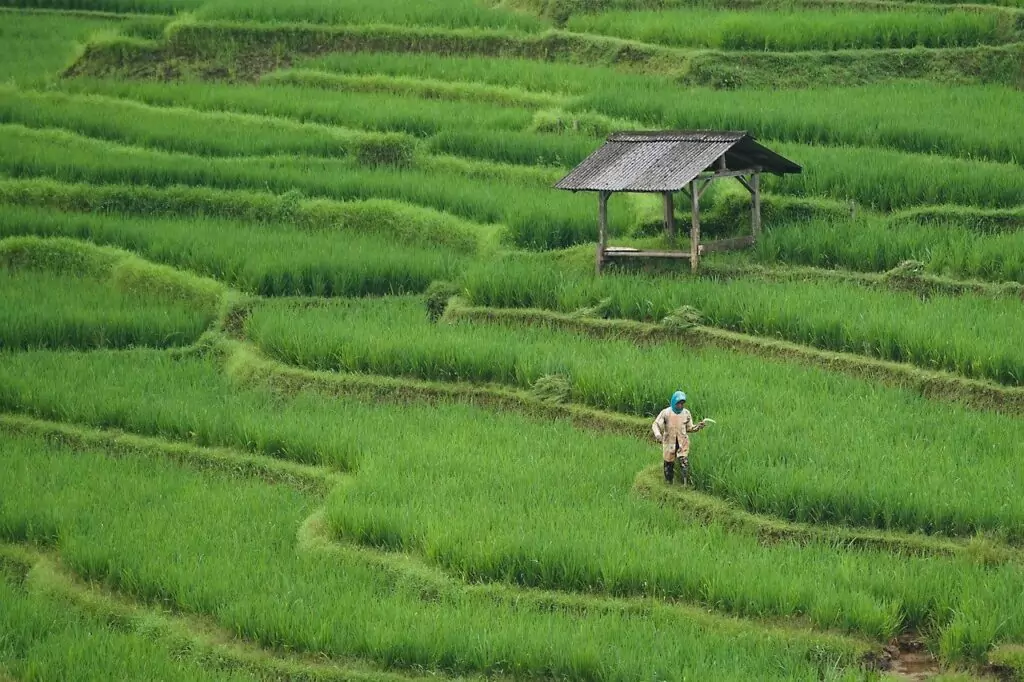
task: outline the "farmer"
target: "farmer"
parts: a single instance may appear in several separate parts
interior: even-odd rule
[[[688,479],[688,466],[689,434],[703,429],[707,420],[694,424],[691,413],[685,408],[686,396],[682,391],[677,391],[671,396],[670,406],[661,411],[651,426],[655,439],[662,443],[665,482],[672,484],[674,476],[674,465],[678,458],[681,474],[681,483],[685,485]]]

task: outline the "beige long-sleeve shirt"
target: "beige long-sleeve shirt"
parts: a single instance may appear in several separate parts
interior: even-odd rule
[[[685,407],[678,415],[670,408],[666,408],[659,413],[652,425],[652,432],[655,438],[661,442],[663,447],[663,459],[667,462],[674,461],[678,455],[687,457],[689,448],[689,433],[699,431],[704,425],[694,423],[691,413]]]

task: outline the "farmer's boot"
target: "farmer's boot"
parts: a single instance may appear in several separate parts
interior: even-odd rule
[[[680,484],[685,485],[689,482],[688,469],[688,457],[682,456],[678,458],[680,470]]]
[[[670,484],[673,482],[674,474],[674,461],[670,462],[664,462],[663,469],[664,467],[664,473],[665,481]]]

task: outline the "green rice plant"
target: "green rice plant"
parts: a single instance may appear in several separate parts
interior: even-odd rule
[[[1004,45],[910,50],[862,50],[779,53],[704,50],[699,52],[593,35],[561,31],[533,33],[487,29],[451,29],[389,25],[330,26],[307,24],[264,24],[192,21],[174,23],[167,28],[167,40],[160,44],[124,39],[91,43],[69,73],[76,76],[165,80],[168,76],[207,79],[256,80],[264,73],[292,66],[292,60],[303,55],[361,51],[452,54],[583,63],[592,66],[623,66],[626,71],[673,74],[685,85],[724,88],[747,86],[763,88],[798,88],[849,85],[917,79],[948,83],[999,83],[1017,88],[1023,83],[1018,67],[1024,46],[1015,42]]]
[[[565,169],[552,166],[535,166],[515,165],[484,160],[453,156],[443,155],[420,156],[416,164],[419,169],[441,175],[458,176],[515,186],[529,186],[550,189],[565,173]]]
[[[981,209],[973,207],[950,205],[946,204],[906,210],[899,212],[892,216],[893,223],[897,225],[905,224],[943,226],[960,226],[983,233],[994,233],[1020,230],[1024,230],[1024,206],[1005,209]]]
[[[727,89],[747,88],[766,89],[794,89],[853,86],[916,80],[947,84],[997,84],[1018,88],[1024,83],[1024,77],[1016,68],[1024,54],[1024,43],[1014,42],[1005,45],[952,48],[924,48],[877,50],[851,50],[803,52],[701,51],[693,55],[685,72],[678,77],[680,84]]]
[[[86,41],[92,33],[111,30],[120,23],[117,19],[61,16],[49,14],[31,14],[0,10],[0,43],[5,57],[0,62],[0,83],[13,83],[24,86],[40,84],[52,79],[74,59],[78,44]]]
[[[595,277],[587,272],[552,267],[552,259],[517,257],[468,269],[463,284],[471,300],[478,305],[515,308],[534,307],[571,312],[609,297],[606,316],[657,322],[685,303],[701,311],[710,325],[755,335],[779,338],[824,349],[856,353],[1013,385],[1024,384],[1024,358],[1012,340],[1020,334],[1019,302],[1007,298],[938,295],[924,301],[912,293],[867,289],[851,283],[837,282],[763,281],[755,278],[720,281],[687,277],[659,278],[637,275]]]
[[[759,138],[822,145],[872,146],[1008,162],[1024,158],[1024,137],[1016,134],[1014,113],[1024,107],[1024,98],[1019,89],[995,85],[940,85],[935,83],[903,82],[847,87],[821,87],[783,91],[776,89],[731,91],[683,87],[667,78],[636,77],[628,81],[595,81],[589,92],[570,106],[575,111],[595,110],[613,116],[636,120],[650,126],[685,129],[698,128],[747,130]],[[905,111],[915,111],[912,117],[897,114]]]
[[[383,157],[396,166],[411,163],[413,141],[400,134],[367,133],[314,124],[300,124],[287,120],[219,112],[203,113],[185,108],[154,107],[133,102],[97,96],[82,96],[53,93],[20,92],[0,89],[0,122],[20,124],[34,128],[61,128],[91,137],[152,148],[209,156],[239,156],[273,154],[304,154],[314,156],[352,156],[368,162],[381,155],[379,150],[387,145],[395,148],[391,158]]]
[[[584,137],[528,132],[505,132],[495,133],[488,131],[466,130],[448,130],[431,137],[427,144],[429,150],[436,153],[443,153],[472,158],[479,158],[512,164],[553,166],[565,168],[566,172],[593,152],[598,145],[594,140]]]
[[[5,209],[0,205],[0,236],[33,235],[43,237],[70,237],[132,250],[146,258],[213,278],[245,291],[266,296],[356,296],[422,292],[435,279],[454,277],[460,270],[464,259],[446,250],[396,244],[384,235],[308,233],[281,224],[252,225],[244,222],[203,217],[164,219],[106,215],[72,214],[36,209]]]
[[[204,19],[280,22],[303,22],[333,24],[369,24],[431,26],[451,28],[483,27],[527,31],[540,31],[547,27],[543,21],[528,14],[488,8],[472,0],[424,0],[411,4],[402,0],[379,0],[371,4],[354,0],[293,0],[285,5],[265,0],[209,0],[197,13],[197,18]]]
[[[398,77],[379,74],[343,74],[307,69],[287,69],[266,74],[259,80],[263,84],[309,86],[330,90],[353,92],[376,92],[400,95],[410,95],[425,99],[432,99],[489,103],[512,107],[561,106],[568,100],[563,96],[551,93],[531,92],[523,89],[490,85],[482,83],[456,82],[447,80]]]
[[[797,160],[805,169],[801,174],[780,177],[768,176],[762,186],[771,191],[802,196],[823,196],[839,199],[850,199],[879,210],[890,210],[920,205],[950,203],[990,208],[1003,208],[1019,206],[1021,198],[1020,187],[1024,186],[1024,170],[1018,164],[1003,164],[868,148],[839,147],[831,148],[792,144],[779,144],[772,147],[788,158]]]
[[[885,11],[837,8],[817,9],[800,7],[779,10],[751,9],[742,11],[701,8],[682,8],[653,11],[616,11],[572,16],[565,25],[569,30],[606,35],[652,43],[683,47],[705,47],[732,50],[788,51],[853,49],[861,48],[957,47],[1015,41],[1014,16],[1008,13],[959,11],[955,10],[942,12],[906,9]]]
[[[346,161],[296,157],[213,159],[113,145],[54,131],[35,131],[15,126],[0,127],[0,171],[16,177],[50,177],[66,182],[89,182],[117,184],[145,184],[162,187],[182,184],[230,189],[260,189],[283,193],[294,189],[310,195],[341,200],[382,198],[427,206],[476,221],[507,224],[515,244],[532,248],[551,248],[591,240],[595,229],[588,198],[523,186],[512,186],[454,177],[439,183],[435,174],[417,169],[367,169]],[[620,212],[613,215],[611,227],[617,233],[629,218]]]
[[[595,137],[603,137],[615,132],[625,130],[634,130],[639,127],[635,122],[612,118],[593,112],[575,112],[557,108],[538,111],[535,115],[529,131],[539,133],[549,133],[589,135]]]
[[[116,458],[93,449],[76,450],[15,437],[5,447],[4,460],[13,472],[0,483],[6,504],[0,512],[0,524],[7,535],[14,523],[46,524],[59,530],[60,562],[84,578],[102,582],[126,596],[213,619],[219,626],[264,647],[359,661],[382,673],[451,674],[610,681],[633,680],[636,674],[667,680],[683,680],[693,675],[790,680],[852,680],[864,678],[857,659],[866,647],[855,640],[760,626],[648,601],[631,603],[536,594],[508,588],[470,589],[451,579],[418,576],[347,550],[297,554],[295,533],[318,499],[278,485],[188,470],[160,458]],[[389,412],[353,406],[359,416],[383,418]],[[664,647],[665,632],[671,632],[675,647]],[[346,410],[350,404],[331,401],[334,408]]]
[[[820,370],[797,369],[722,352],[690,351],[681,354],[670,343],[639,347],[629,339],[595,339],[543,328],[428,323],[419,299],[341,301],[326,308],[297,308],[280,302],[256,308],[246,322],[246,333],[263,349],[284,362],[313,369],[380,374],[430,380],[502,383],[529,390],[557,375],[567,384],[564,398],[601,408],[654,417],[681,379],[700,390],[699,409],[748,433],[727,435],[725,444],[716,442],[711,469],[702,469],[714,491],[756,509],[816,522],[837,521],[961,534],[973,532],[982,519],[1005,532],[1024,538],[1024,508],[1002,516],[1006,492],[977,492],[998,480],[1012,487],[1020,484],[999,474],[1012,458],[1016,447],[1003,426],[983,426],[993,415],[963,414],[957,407],[930,405],[925,401],[875,395],[879,389],[857,379],[830,377]],[[993,468],[979,464],[970,473],[962,470],[961,452],[978,447],[982,439]],[[943,419],[968,420],[972,426],[938,438]],[[908,486],[920,486],[922,476],[929,476],[928,493],[897,490],[905,466]],[[992,508],[964,513],[955,511],[975,498],[992,499]],[[784,415],[770,417],[761,401],[784,406]],[[828,403],[827,411],[810,409],[820,400]],[[850,456],[849,444],[856,443],[861,455]],[[879,481],[875,476],[879,468],[892,472]],[[788,511],[786,506],[794,497],[800,506]],[[739,426],[752,420],[761,425],[749,429]],[[912,423],[916,431],[900,436]],[[765,455],[782,451],[777,460]],[[774,399],[764,397],[769,385]],[[936,441],[926,435],[934,427]]]
[[[501,130],[523,130],[532,120],[531,109],[497,106],[492,104],[430,100],[392,94],[339,92],[308,86],[278,85],[230,85],[188,82],[165,83],[87,79],[75,79],[62,82],[61,88],[69,93],[96,94],[139,101],[156,107],[185,107],[203,112],[230,112],[291,119],[300,122],[387,132],[400,132],[418,136],[429,136],[457,125],[456,121],[471,122],[474,128]]]
[[[69,239],[42,239],[30,236],[0,240],[0,264],[11,269],[41,270],[109,280],[111,284],[128,292],[186,302],[199,310],[216,309],[227,292],[221,284],[209,279],[201,278],[147,262],[119,249],[105,248]]]
[[[123,252],[98,248],[64,239],[50,241],[33,238],[0,239],[0,290],[9,304],[0,309],[0,348],[19,349],[38,347],[63,348],[126,347],[140,345],[164,347],[191,344],[208,328],[218,314],[223,291],[218,285],[159,268]]]
[[[481,234],[486,232],[485,226],[473,224],[439,212],[396,202],[380,200],[341,202],[319,199],[306,199],[299,192],[289,191],[282,195],[242,190],[221,190],[198,186],[171,186],[66,184],[43,178],[0,180],[0,204],[57,209],[68,212],[112,213],[150,218],[158,216],[198,218],[222,218],[250,224],[290,226],[313,232],[322,232],[319,249],[330,239],[338,243],[332,233],[372,235],[397,245],[447,249],[456,253],[471,253],[476,251]],[[35,221],[12,215],[7,224],[23,219],[30,225]],[[261,233],[275,232],[264,228]]]
[[[85,682],[102,682],[112,679],[143,682],[159,680],[189,679],[198,682],[240,682],[259,679],[242,671],[211,670],[193,660],[184,660],[166,644],[152,641],[149,633],[125,630],[82,608],[72,607],[58,595],[48,594],[45,583],[37,588],[35,583],[45,581],[37,576],[25,586],[18,585],[0,569],[0,601],[4,606],[0,613],[0,669],[17,679],[73,679]]]
[[[825,268],[841,268],[865,271],[890,270],[908,259],[923,262],[928,271],[940,275],[998,281],[1024,281],[1024,232],[991,235],[979,234],[976,230],[952,225],[940,227],[911,224],[893,224],[889,219],[869,218],[852,221],[816,221],[784,224],[769,229],[755,246],[754,257],[763,262],[786,262]]]
[[[343,71],[416,75],[518,85],[541,90],[586,94],[595,82],[619,87],[652,79],[644,73],[670,75],[689,88],[721,88],[730,90],[746,86],[767,90],[782,88],[821,88],[922,79],[935,83],[998,83],[1019,89],[1022,82],[1018,66],[1022,51],[1017,44],[924,50],[860,50],[790,53],[705,50],[688,56],[678,49],[581,34],[554,32],[544,35],[545,50],[535,50],[535,41],[513,40],[510,36],[489,40],[450,35],[443,46],[418,35],[386,43],[382,35],[367,36],[351,41],[343,51],[357,54],[313,55],[303,66]],[[516,59],[505,70],[497,56]],[[629,66],[634,73],[607,68],[619,64]],[[424,65],[409,64],[422,58]]]
[[[214,319],[216,310],[199,311],[185,302],[153,300],[153,297],[122,291],[108,283],[47,273],[0,270],[0,289],[7,304],[0,311],[0,348],[19,349],[38,347],[63,348],[80,348],[154,346],[160,347],[186,345],[195,341]]]
[[[981,566],[957,558],[912,556],[819,543],[763,542],[755,535],[732,532],[714,522],[690,523],[677,512],[636,497],[630,492],[637,470],[661,457],[653,444],[469,406],[423,404],[415,399],[392,407],[300,393],[284,396],[232,387],[209,360],[136,352],[0,354],[3,408],[42,414],[57,412],[66,420],[243,445],[250,450],[308,461],[347,462],[357,473],[329,499],[328,526],[340,539],[412,554],[468,582],[499,582],[592,593],[578,598],[482,586],[464,592],[458,582],[423,585],[423,570],[409,581],[345,551],[296,557],[296,532],[313,501],[282,486],[190,474],[165,462],[40,452],[8,437],[3,457],[11,475],[0,479],[0,535],[28,542],[55,536],[63,562],[75,571],[139,598],[215,618],[220,625],[266,646],[361,657],[400,668],[416,665],[466,672],[562,670],[563,628],[597,643],[600,663],[565,677],[632,680],[643,666],[658,665],[657,677],[674,680],[683,661],[666,664],[664,640],[654,632],[684,633],[690,609],[651,600],[625,603],[595,599],[595,594],[643,595],[694,601],[713,609],[760,618],[800,614],[822,628],[848,629],[885,640],[903,627],[943,627],[957,610],[1003,614],[1002,638],[1024,635],[1024,618],[1010,606],[1022,587],[1017,565]],[[820,395],[843,396],[842,387],[859,386],[848,399],[855,412],[936,408],[895,391],[794,367],[795,374],[818,378],[793,388],[794,396],[812,385],[818,421],[852,430],[858,427],[842,408],[825,420]],[[695,470],[731,449],[717,439],[748,438],[764,453],[763,428],[706,431],[692,453]],[[718,622],[704,614],[700,622],[705,634],[681,650],[687,657],[704,640],[719,648]],[[822,443],[769,429],[769,437],[813,453]],[[786,483],[788,476],[764,476],[765,457],[746,456],[756,479]],[[743,651],[743,633],[764,629],[733,622],[731,656]],[[1012,419],[967,412],[964,419],[1017,429]],[[737,357],[722,354],[718,370],[742,377]],[[782,634],[768,643],[775,661],[792,641]],[[993,499],[974,495],[970,512],[981,518],[979,504],[994,508]],[[381,435],[382,426],[405,421],[417,426]],[[939,411],[933,425],[948,435],[948,415]],[[710,658],[718,671],[728,664],[719,654]],[[308,458],[314,444],[322,460]],[[795,676],[787,662],[782,676]]]
[[[437,80],[470,85],[484,84],[508,88],[522,89],[528,92],[585,95],[601,84],[611,87],[624,87],[641,76],[625,73],[608,67],[563,63],[508,57],[492,57],[426,53],[422,54],[409,54],[375,51],[351,51],[306,57],[297,62],[298,67],[339,74]]]
[[[91,43],[70,72],[77,76],[98,76],[118,78],[165,78],[169,75],[234,80],[256,79],[265,73],[290,66],[296,58],[333,52],[376,51],[474,55],[493,57],[564,61],[608,65],[627,64],[660,72],[677,69],[682,50],[603,37],[559,31],[528,32],[487,28],[448,29],[443,27],[378,24],[329,25],[304,23],[291,24],[188,20],[170,23],[160,44],[123,39]]]
[[[118,13],[129,13],[172,14],[179,12],[194,10],[204,4],[205,0],[2,0],[3,6],[37,9],[72,10]]]
[[[5,362],[28,362],[43,372],[49,358],[67,369],[69,383],[56,380],[57,374],[49,374],[51,386],[35,400],[29,392],[31,384],[20,381],[5,384],[3,410],[19,411],[103,427],[114,427],[137,433],[186,441],[202,446],[231,446],[260,454],[343,470],[354,468],[359,460],[359,446],[354,440],[330,427],[331,414],[321,400],[309,396],[282,406],[273,394],[235,390],[230,379],[218,373],[218,366],[210,359],[176,358],[163,352],[136,351],[128,356],[108,351],[47,354],[32,352],[0,354]],[[69,409],[64,400],[74,384],[82,390],[95,383],[99,392],[92,395],[92,405]],[[12,373],[28,367],[6,366]],[[126,358],[131,360],[132,368],[123,365]],[[58,373],[58,364],[50,367]]]
[[[917,154],[903,154],[882,149],[830,148],[794,144],[778,145],[768,142],[806,167],[804,173],[779,180],[769,177],[766,187],[780,192],[848,198],[885,210],[932,203],[954,203],[992,207],[1017,206],[1020,201],[1021,169],[1013,164],[997,164]],[[445,134],[437,144],[444,144],[463,153],[511,159],[537,158],[541,148],[552,148],[544,154],[549,158],[568,153],[583,154],[586,144],[582,141],[568,141],[558,137],[494,135],[466,132]],[[970,151],[970,146],[961,146],[965,154]],[[445,130],[439,126],[434,132]]]
[[[692,0],[509,0],[509,6],[531,11],[564,23],[571,16],[629,10],[664,10],[676,8],[688,8],[694,6]],[[775,3],[758,0],[706,0],[699,6],[726,9],[769,9],[775,7]],[[1020,0],[987,0],[979,5],[1009,6],[1020,6]],[[830,8],[830,3],[811,0],[795,5],[809,9]],[[948,0],[943,0],[943,4],[961,4]],[[916,0],[906,0],[911,7]]]

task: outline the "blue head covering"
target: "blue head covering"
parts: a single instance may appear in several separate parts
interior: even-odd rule
[[[683,408],[678,403],[686,401],[686,394],[681,391],[677,391],[671,396],[670,406],[673,412],[677,414],[681,413]]]

